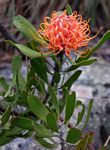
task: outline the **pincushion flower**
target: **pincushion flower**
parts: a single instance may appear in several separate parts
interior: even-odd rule
[[[57,54],[58,53],[62,51],[64,51],[66,55],[70,58],[71,58],[71,52],[79,53],[80,51],[79,49],[82,47],[87,46],[89,41],[97,36],[95,35],[94,37],[90,37],[90,30],[89,21],[83,20],[81,15],[78,15],[76,11],[74,11],[72,15],[67,15],[65,10],[61,13],[54,12],[53,11],[51,19],[50,17],[45,17],[44,20],[44,24],[43,22],[40,26],[39,32],[43,37],[47,42],[48,40],[48,46],[45,48],[48,48],[50,52],[51,51],[52,51]],[[45,45],[43,46],[45,47]]]

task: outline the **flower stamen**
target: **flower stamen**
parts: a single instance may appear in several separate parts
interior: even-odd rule
[[[91,37],[90,36],[90,28],[89,24],[90,20],[89,18],[88,21],[84,20],[84,22],[82,16],[77,14],[77,11],[74,11],[71,16],[70,14],[69,17],[66,13],[66,11],[61,12],[54,12],[53,11],[51,19],[50,17],[45,17],[44,19],[44,23],[40,25],[39,33],[41,34],[46,41],[48,41],[48,46],[46,46],[44,45],[45,48],[49,49],[49,51],[53,51],[56,54],[61,53],[59,52],[63,50],[67,56],[71,59],[71,56],[70,56],[73,51],[78,54],[78,53],[82,54],[86,53],[86,55],[88,51],[86,51],[82,52],[78,50],[80,48],[84,46],[87,46],[90,40],[94,39],[99,33],[101,29],[98,32],[95,36]]]

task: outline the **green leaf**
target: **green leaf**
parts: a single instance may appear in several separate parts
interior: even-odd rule
[[[2,86],[5,92],[7,91],[9,87],[4,77],[0,77],[0,86]]]
[[[33,130],[34,129],[32,124],[32,120],[31,120],[27,118],[21,117],[17,117],[11,120],[11,125],[14,126],[25,129],[29,130]]]
[[[9,87],[7,91],[4,96],[6,99],[7,95],[8,97],[11,92],[11,90],[14,85],[14,80],[13,78],[12,82],[11,82]]]
[[[42,120],[46,121],[46,117],[49,112],[45,105],[41,102],[42,101],[38,99],[40,98],[38,98],[33,95],[29,95],[28,97],[28,101],[29,105],[31,108],[31,109],[36,116]]]
[[[26,83],[24,78],[22,76],[20,70],[21,72],[22,62],[21,56],[14,56],[12,61],[12,65],[13,79],[13,87],[14,85],[19,86],[20,91],[21,90],[25,87]]]
[[[57,57],[56,55],[52,55],[53,62],[58,65],[58,69],[62,67],[60,66],[62,66],[60,61]]]
[[[67,87],[67,88],[69,91],[74,82],[78,79],[81,74],[81,72],[83,71],[79,70],[77,71],[64,83],[62,87]]]
[[[74,126],[76,126],[82,121],[85,111],[85,106],[81,101],[77,101],[76,107],[80,107],[78,106],[82,107],[82,108],[81,112],[78,112],[78,116],[76,125]]]
[[[24,78],[21,74],[20,72],[18,75],[18,81],[20,90],[23,90],[25,88],[26,84],[26,82]]]
[[[12,62],[12,70],[13,74],[16,74],[20,72],[22,64],[22,61],[21,56],[14,56]]]
[[[76,102],[76,95],[74,91],[72,94],[67,96],[66,104],[65,115],[65,123],[67,123],[71,117],[74,111]]]
[[[44,44],[47,46],[48,45],[41,35],[37,32],[36,28],[26,19],[22,16],[18,15],[20,16],[15,16],[13,20],[13,23],[20,32],[26,37],[32,40],[37,41],[37,43],[45,45]]]
[[[33,121],[33,126],[36,133],[36,136],[40,138],[48,138],[53,136],[53,133],[43,125],[37,124],[34,122]]]
[[[9,40],[5,41],[13,46],[15,46],[17,48],[25,55],[32,58],[43,57],[41,56],[45,57],[50,55],[51,54],[53,53],[51,52],[48,54],[43,54],[40,52],[35,51],[28,47],[21,44],[17,44]]]
[[[40,79],[37,80],[37,76],[35,80],[34,79],[34,84],[33,84],[37,89],[37,90],[43,94],[43,96],[46,95],[45,87],[45,83],[44,80]]]
[[[0,135],[0,146],[2,146],[12,141],[14,138],[10,137],[7,137],[2,135],[1,137]]]
[[[27,106],[28,104],[27,98],[28,94],[26,91],[21,91],[19,94],[19,98],[17,102],[18,105]],[[14,102],[15,98],[15,95],[11,96],[9,96],[4,99],[8,102]]]
[[[63,96],[66,100],[68,93],[69,95],[69,92],[66,87],[63,87],[62,92],[63,92]]]
[[[91,111],[92,109],[93,104],[93,100],[94,99],[90,100],[88,107],[87,115],[86,116],[86,120],[82,129],[83,131],[86,126],[89,120]]]
[[[34,49],[32,50],[39,52],[40,50],[39,44],[33,40],[28,42],[27,41],[26,46],[29,47],[30,49]]]
[[[34,50],[39,52],[40,48],[38,47],[38,43],[34,42],[36,41],[31,41],[30,45],[30,49],[31,48]]]
[[[8,102],[13,102],[15,100],[15,96],[13,95],[14,96],[9,96],[5,98],[5,101]]]
[[[37,137],[35,138],[37,142],[38,142],[44,147],[50,149],[52,149],[56,147],[56,145],[48,142],[44,139],[38,138]]]
[[[21,61],[21,57],[19,56],[14,56],[12,62],[12,67],[13,77],[11,82],[9,86],[7,91],[6,92],[4,96],[5,98],[9,96],[13,87],[14,87],[15,85],[17,90],[19,85],[18,82],[18,78],[20,73],[22,62]]]
[[[7,122],[9,119],[11,112],[11,103],[7,108],[5,112],[3,114],[1,120],[1,126],[4,126]]]
[[[57,121],[55,115],[53,113],[49,113],[47,116],[46,120],[47,122],[48,127],[53,131],[58,132]]]
[[[19,96],[18,103],[20,105],[22,105],[27,106],[28,104],[28,99],[27,101],[28,93],[25,91],[21,91]]]
[[[58,84],[60,81],[60,73],[57,71],[55,71],[53,76],[54,82]]]
[[[54,106],[56,110],[57,116],[59,116],[59,103],[56,96],[55,92],[52,87],[49,86],[48,89],[48,91],[50,95]]]
[[[4,136],[9,137],[13,138],[11,137],[17,137],[23,134],[24,129],[23,129],[16,127],[12,127],[12,125],[9,129],[3,130],[5,131]]]
[[[75,128],[71,128],[68,133],[66,140],[66,142],[73,144],[77,143],[80,139],[82,134],[80,130]]]
[[[43,80],[37,76],[36,77],[35,72],[31,66],[29,73],[28,71],[27,79],[26,88],[27,90],[31,90],[32,86],[34,86],[42,95],[43,93],[43,97],[46,93],[45,90],[45,84],[44,80]]]
[[[20,73],[18,72],[19,73],[16,72],[17,70],[14,72],[13,73],[13,77],[8,89],[5,94],[4,96],[5,98],[9,96],[11,93],[12,88],[16,86],[16,95],[18,98],[18,93],[17,93],[19,89],[19,83],[18,78]]]
[[[33,78],[32,78],[29,80],[28,81],[26,85],[26,89],[29,90],[33,89],[32,88],[33,85],[38,91],[44,95],[45,95],[45,89],[44,85],[43,85],[41,80],[36,78],[37,77]],[[43,80],[43,82],[44,82],[44,81]]]
[[[45,60],[42,58],[38,58],[36,59],[32,59],[31,62],[32,67],[35,72],[36,74],[37,72],[37,75],[47,83],[48,83],[47,74],[47,67],[45,63]]]
[[[60,100],[59,98],[59,112],[61,113],[62,112],[64,108],[66,103],[66,99],[69,93],[67,89],[68,88],[63,87],[62,92],[63,92],[63,96]]]
[[[72,15],[73,11],[72,13],[72,9],[71,6],[67,3],[66,7],[67,13],[68,15]]]
[[[85,60],[78,63],[74,63],[71,67],[68,68],[66,72],[69,72],[74,70],[82,66],[87,66],[92,64],[96,62],[98,60],[96,59],[88,59],[90,60]]]
[[[76,63],[78,63],[84,60],[86,60],[90,58],[93,54],[95,52],[109,39],[110,39],[110,30],[108,31],[107,31],[96,45],[96,46],[89,50],[91,51],[87,54],[89,55],[83,56],[83,55],[76,60]]]
[[[14,127],[9,128],[11,129],[6,129],[1,131],[0,134],[0,146],[4,145],[10,142],[16,137],[17,137],[22,134],[23,129],[18,128]]]
[[[31,80],[29,79],[34,79],[35,77],[35,72],[32,67],[31,65],[29,69],[28,68],[27,77],[27,81]]]
[[[66,99],[62,98],[60,99],[59,100],[59,113],[61,114],[64,109],[66,101]]]

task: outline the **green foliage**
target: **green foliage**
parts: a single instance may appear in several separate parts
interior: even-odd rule
[[[73,71],[74,70],[82,66],[87,66],[92,64],[96,62],[98,60],[94,58],[94,59],[85,60],[78,63],[74,63],[73,65],[68,68],[67,67],[67,72]]]
[[[62,87],[67,87],[67,88],[69,91],[74,82],[78,79],[81,74],[82,71],[80,70],[78,70],[70,76],[68,80],[64,83]]]
[[[82,107],[82,108],[81,112],[78,112],[78,116],[76,126],[81,122],[84,116],[85,110],[85,106],[81,101],[77,101],[76,106],[77,107]]]
[[[4,145],[10,142],[17,137],[26,137],[23,135],[27,135],[24,133],[24,130],[20,128],[12,127],[11,125],[10,129],[6,129],[1,131],[0,136],[0,146]],[[31,137],[31,134],[30,135]]]
[[[26,37],[30,40],[42,45],[46,45],[47,46],[48,44],[43,38],[36,30],[36,29],[28,20],[23,17],[19,15],[19,16],[14,17],[13,22],[13,23],[16,27],[18,30],[19,31]],[[34,46],[35,49],[34,50],[29,47],[25,46],[21,44],[17,44],[9,40],[7,40],[7,44],[8,43],[17,48],[25,55],[29,57],[34,58],[43,56],[47,56],[50,54],[40,54],[42,53],[35,51],[37,50],[41,51],[40,50],[37,46],[37,48]],[[33,45],[32,46],[33,48]],[[50,53],[51,55],[51,52]]]
[[[55,117],[54,113],[50,113],[47,115],[46,122],[47,120],[47,124],[50,129],[55,132],[58,132],[57,121],[56,117]]]
[[[0,146],[2,146],[12,141],[14,138],[8,137],[1,135],[0,138]]]
[[[19,15],[19,16],[14,17],[13,22],[13,23],[16,27],[23,35],[29,39],[37,41],[37,43],[42,44],[42,43],[47,45],[46,41],[42,38],[44,37],[40,37],[42,36],[37,32],[35,27],[26,19],[22,16]]]
[[[60,73],[57,71],[55,71],[53,78],[54,78],[54,81],[57,85],[60,81]]]
[[[0,107],[2,108],[0,112],[1,114],[0,123],[0,146],[6,144],[11,141],[17,137],[24,137],[22,138],[32,137],[43,146],[46,148],[53,149],[58,145],[63,143],[63,147],[65,142],[67,144],[72,144],[76,150],[87,150],[90,144],[92,143],[94,134],[91,132],[85,134],[84,130],[86,127],[89,120],[92,109],[93,104],[93,100],[90,100],[88,105],[87,112],[85,104],[81,100],[77,100],[76,93],[72,91],[72,86],[77,80],[80,76],[82,72],[81,70],[76,70],[80,68],[78,67],[87,66],[93,64],[98,59],[94,58],[91,58],[92,54],[102,46],[104,42],[110,38],[110,30],[105,34],[95,47],[93,47],[88,55],[79,57],[67,67],[63,69],[64,64],[69,63],[65,56],[62,52],[57,55],[52,55],[52,51],[48,54],[42,54],[40,48],[43,44],[47,45],[48,44],[42,36],[36,30],[30,22],[21,16],[14,17],[14,24],[21,33],[29,40],[26,45],[13,43],[12,41],[6,41],[10,44],[14,46],[20,50],[24,55],[30,57],[29,64],[27,67],[27,74],[24,78],[21,73],[22,62],[22,58],[19,56],[14,56],[12,62],[12,81],[8,84],[4,77],[0,77],[0,85],[3,90],[0,95],[2,96],[2,105]],[[67,12],[70,16],[72,13],[71,7],[67,3]],[[78,117],[74,121],[73,113],[78,110]],[[19,111],[15,111],[18,106],[21,108],[23,107],[23,110]],[[48,64],[47,56],[51,57],[52,65],[50,61]],[[71,75],[66,80],[65,78],[71,70]],[[81,123],[82,127],[78,127]],[[56,137],[59,140],[55,140]]]
[[[43,125],[37,124],[33,122],[34,130],[35,128],[36,137],[43,138],[49,138],[53,136],[52,132],[49,130]]]
[[[36,74],[37,72],[37,75],[41,78],[47,83],[48,83],[47,74],[47,69],[44,58],[39,58],[35,59],[32,59],[31,62],[32,67],[35,72]]]
[[[11,114],[11,104],[10,104],[5,111],[2,116],[1,121],[1,126],[4,126],[7,122],[8,121]]]
[[[76,60],[76,63],[82,62],[84,60],[88,60],[93,54],[94,53],[105,43],[109,38],[110,40],[110,30],[106,32],[103,36],[98,42],[92,49],[91,48],[89,53],[87,53],[89,54],[84,57],[83,55]]]
[[[32,133],[36,133],[34,138],[42,145],[49,148],[52,148],[56,146],[56,142],[52,140],[52,142],[50,138],[56,136],[56,133],[60,134],[59,122],[60,118],[60,112],[64,111],[65,112],[65,116],[63,125],[65,125],[65,128],[68,128],[68,124],[70,120],[75,109],[79,108],[77,107],[82,107],[82,111],[78,113],[78,117],[77,121],[76,126],[81,122],[85,112],[85,106],[81,101],[77,101],[75,92],[74,92],[70,94],[69,91],[73,83],[74,83],[81,73],[79,70],[74,73],[73,74],[63,85],[60,89],[61,91],[62,89],[62,98],[59,100],[57,97],[58,92],[55,87],[56,83],[54,87],[50,85],[49,86],[49,82],[47,78],[48,76],[48,68],[44,59],[45,58],[38,58],[32,59],[30,64],[31,64],[30,68],[27,73],[27,79],[25,79],[25,83],[21,90],[20,84],[21,86],[22,82],[20,82],[20,75],[22,78],[21,71],[21,57],[17,56],[14,56],[12,63],[13,80],[12,81],[6,92],[6,88],[4,88],[5,94],[4,92],[5,99],[9,104],[5,112],[3,113],[1,121],[2,128],[3,128],[5,133],[0,136],[0,138],[4,138],[4,140],[1,140],[1,145],[5,145],[4,144],[9,142],[15,138],[18,137],[24,137],[24,138],[28,137],[32,135]],[[69,143],[70,143],[74,144],[80,140],[82,134],[81,130],[75,128],[71,128],[68,133],[67,135],[67,139],[64,139]],[[27,107],[26,111],[20,114],[17,114],[18,116],[13,117],[10,119],[12,111],[13,106],[17,106],[18,105]],[[41,98],[39,94],[43,94],[48,98],[46,93],[44,93],[47,91],[49,95],[49,98],[46,104],[48,104],[47,107],[44,103],[44,99],[41,95]],[[87,114],[87,118],[86,120],[83,128],[85,127],[88,121],[92,105],[90,102],[89,107]],[[31,88],[34,86],[37,91],[40,92],[38,95],[36,95],[34,90],[33,92]],[[12,88],[16,88],[16,92],[14,93],[13,94]],[[44,85],[48,85],[48,87],[48,88],[45,92],[45,89]],[[9,128],[9,130],[6,129],[5,124],[8,124]],[[23,135],[22,132],[24,132],[28,130],[28,132],[27,133]],[[6,85],[8,85],[4,79]],[[10,131],[13,129],[13,132]],[[49,139],[51,142],[48,142]],[[45,139],[43,138],[47,138],[47,140]]]
[[[46,121],[46,117],[49,112],[45,105],[43,104],[39,98],[34,96],[35,95],[29,95],[28,98],[28,102],[31,109],[34,114],[39,118],[44,121]]]
[[[28,119],[29,118],[20,117],[16,117],[12,119],[11,122],[12,126],[14,126],[25,129],[29,130],[33,130],[34,128],[32,124],[32,120]]]
[[[4,77],[0,77],[0,86],[4,89],[5,93],[8,89],[8,85]]]
[[[30,48],[21,44],[17,44],[13,42],[8,40],[6,42],[17,48],[18,49],[26,56],[31,57],[31,58],[41,57],[41,56],[44,56],[45,57],[48,56],[49,54],[42,54],[42,53],[33,50],[33,49]],[[51,54],[51,53],[50,53]]]
[[[71,6],[67,3],[66,8],[68,15],[71,15],[72,14],[72,10]]]
[[[25,80],[22,76],[20,70],[21,72],[21,63],[22,65],[21,57],[19,56],[14,56],[12,62],[12,68],[13,78],[11,83],[6,92],[4,96],[5,97],[9,96],[11,93],[12,88],[16,88],[16,96],[18,96],[19,89],[20,87],[20,91],[25,85]]]
[[[66,104],[65,113],[65,123],[67,123],[70,119],[71,118],[75,108],[76,99],[76,95],[74,91],[73,93],[67,96]]]
[[[92,109],[93,103],[93,99],[89,101],[88,109],[86,119],[85,123],[82,129],[82,130],[86,127],[89,120],[91,111]]]
[[[58,117],[59,115],[59,103],[57,99],[56,95],[53,88],[49,86],[48,88],[50,89],[48,91],[50,95],[52,100],[52,103],[54,106]]]
[[[15,56],[12,61],[12,70],[13,74],[16,74],[20,72],[22,63],[21,61],[21,57],[19,56]]]
[[[80,139],[82,134],[80,130],[76,128],[71,128],[68,133],[66,141],[69,143],[73,144],[77,143]]]

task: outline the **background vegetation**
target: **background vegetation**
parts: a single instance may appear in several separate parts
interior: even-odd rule
[[[39,26],[39,23],[42,22],[44,16],[49,15],[50,15],[53,10],[58,10],[60,11],[65,9],[66,0],[23,0],[1,0],[0,3],[0,24],[5,28],[1,28],[1,25],[0,28],[0,44],[1,42],[3,47],[3,45],[2,41],[3,41],[5,36],[5,39],[9,38],[9,36],[12,37],[16,31],[13,26],[12,24],[12,20],[15,15],[21,15],[25,17],[33,23],[36,27]],[[90,21],[91,27],[93,32],[96,33],[98,29],[102,26],[103,27],[103,31],[100,33],[102,34],[109,29],[110,25],[110,0],[68,0],[68,1],[71,6],[73,10],[77,10],[84,18],[91,18],[91,23]],[[21,36],[17,34],[16,40],[18,41],[23,38]],[[5,30],[8,30],[9,34],[10,35],[7,34]],[[2,32],[2,36],[1,34]]]

